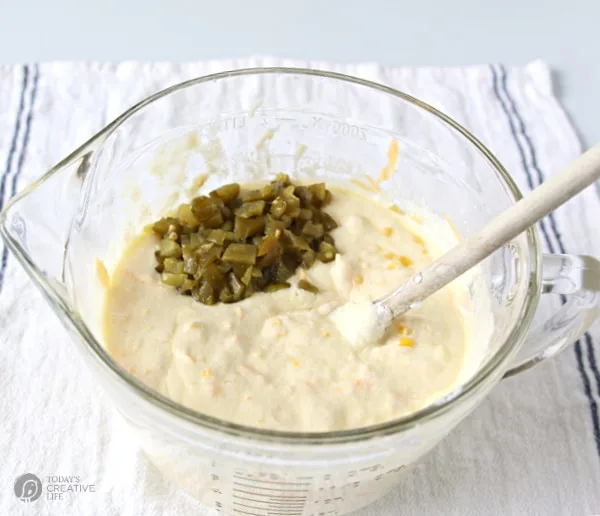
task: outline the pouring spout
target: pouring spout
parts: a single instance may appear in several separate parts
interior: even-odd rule
[[[82,204],[87,172],[89,168],[92,151],[74,154],[53,168],[36,181],[14,197],[7,205],[0,215],[0,234],[9,248],[23,264],[33,268],[54,282],[64,283],[64,275],[65,255],[72,227],[85,208]]]

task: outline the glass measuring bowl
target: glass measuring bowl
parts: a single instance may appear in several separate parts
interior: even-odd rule
[[[513,180],[489,151],[463,128],[425,103],[390,88],[337,74],[295,69],[255,69],[223,73],[201,78],[167,89],[134,106],[10,202],[1,216],[1,234],[69,331],[88,367],[137,436],[149,459],[166,475],[206,504],[227,515],[341,515],[366,505],[389,491],[409,469],[477,405],[503,376],[511,375],[557,353],[583,332],[597,315],[599,264],[589,257],[555,255],[542,257],[533,228],[493,255],[473,281],[473,296],[484,290],[493,322],[491,342],[482,342],[482,356],[476,371],[455,392],[407,417],[366,428],[338,432],[301,434],[248,428],[212,418],[179,405],[146,387],[111,359],[103,347],[99,317],[102,299],[96,259],[101,259],[111,273],[125,239],[174,204],[187,198],[207,175],[201,192],[230,181],[248,181],[286,170],[293,178],[345,182],[368,175],[375,179],[386,162],[391,140],[398,140],[400,152],[393,176],[385,184],[384,195],[404,209],[417,213],[425,207],[452,220],[461,234],[471,233],[521,196]],[[529,330],[542,291],[563,294],[567,302],[545,324]]]

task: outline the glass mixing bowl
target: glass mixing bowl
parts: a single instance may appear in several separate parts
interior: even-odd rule
[[[240,70],[203,77],[164,90],[134,106],[11,201],[1,216],[2,236],[65,325],[89,369],[137,436],[147,456],[164,475],[222,514],[308,516],[344,514],[372,502],[392,488],[409,469],[475,407],[501,378],[510,375],[560,351],[587,329],[598,313],[599,263],[588,257],[541,254],[535,229],[528,230],[487,260],[473,280],[473,297],[484,291],[493,323],[491,342],[481,342],[481,364],[467,381],[450,394],[414,414],[371,427],[326,433],[293,433],[250,428],[209,417],[182,406],[151,390],[122,368],[104,350],[99,319],[102,299],[96,265],[98,258],[111,270],[124,240],[173,204],[182,200],[206,179],[201,192],[227,182],[263,178],[284,170],[294,178],[342,182],[380,175],[392,140],[398,140],[400,152],[392,178],[385,183],[384,196],[417,215],[425,207],[452,220],[461,234],[470,234],[520,198],[520,193],[503,166],[479,141],[453,120],[421,101],[386,86],[338,74],[298,69],[273,68]],[[565,303],[547,322],[529,329],[542,292],[562,293]]]

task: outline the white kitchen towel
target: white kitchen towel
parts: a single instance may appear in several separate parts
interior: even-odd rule
[[[581,153],[580,145],[569,122],[554,95],[550,70],[542,61],[518,68],[490,65],[455,68],[390,69],[374,64],[345,65],[258,58],[254,59],[189,63],[52,63],[0,66],[0,204],[6,205],[7,200],[128,107],[152,92],[186,79],[228,69],[253,66],[298,66],[332,70],[370,79],[406,91],[434,105],[467,127],[494,151],[525,192]],[[0,457],[0,514],[105,515],[161,515],[214,514],[162,479],[118,425],[109,403],[83,366],[64,330],[16,261],[3,246],[0,264]],[[501,383],[473,414],[436,448],[396,490],[374,505],[358,512],[360,516],[389,515],[415,515],[600,514],[600,365],[600,331],[596,328],[557,358]],[[593,187],[543,222],[540,238],[549,251],[585,253],[600,256],[600,201]],[[76,477],[80,484],[94,484],[94,492],[62,494],[62,499],[49,500],[49,492],[28,505],[17,499],[14,492],[15,479],[28,472],[36,475],[47,484],[61,481],[47,477]]]

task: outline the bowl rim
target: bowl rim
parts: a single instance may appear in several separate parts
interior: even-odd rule
[[[257,428],[231,422],[207,415],[177,403],[147,386],[119,365],[98,341],[76,311],[70,300],[55,288],[44,273],[37,267],[19,241],[13,237],[6,224],[8,212],[20,201],[61,170],[92,150],[96,150],[122,124],[146,106],[164,97],[189,87],[209,82],[236,77],[276,74],[308,76],[333,80],[360,86],[401,99],[429,113],[458,133],[474,146],[489,163],[515,202],[522,198],[519,188],[502,164],[486,146],[459,123],[427,103],[406,93],[376,82],[332,71],[291,67],[257,67],[230,70],[194,78],[163,89],[133,105],[51,169],[8,202],[0,216],[0,233],[9,248],[59,315],[66,315],[67,323],[75,329],[89,349],[93,351],[92,355],[115,379],[156,408],[164,410],[178,419],[194,425],[200,429],[216,431],[235,437],[274,444],[323,446],[332,444],[353,443],[406,431],[444,414],[479,391],[480,387],[516,353],[533,318],[540,298],[541,270],[541,252],[536,231],[533,227],[525,231],[529,253],[520,287],[527,290],[518,316],[513,322],[505,341],[471,379],[443,397],[410,414],[378,424],[353,429],[323,432],[295,432]]]

